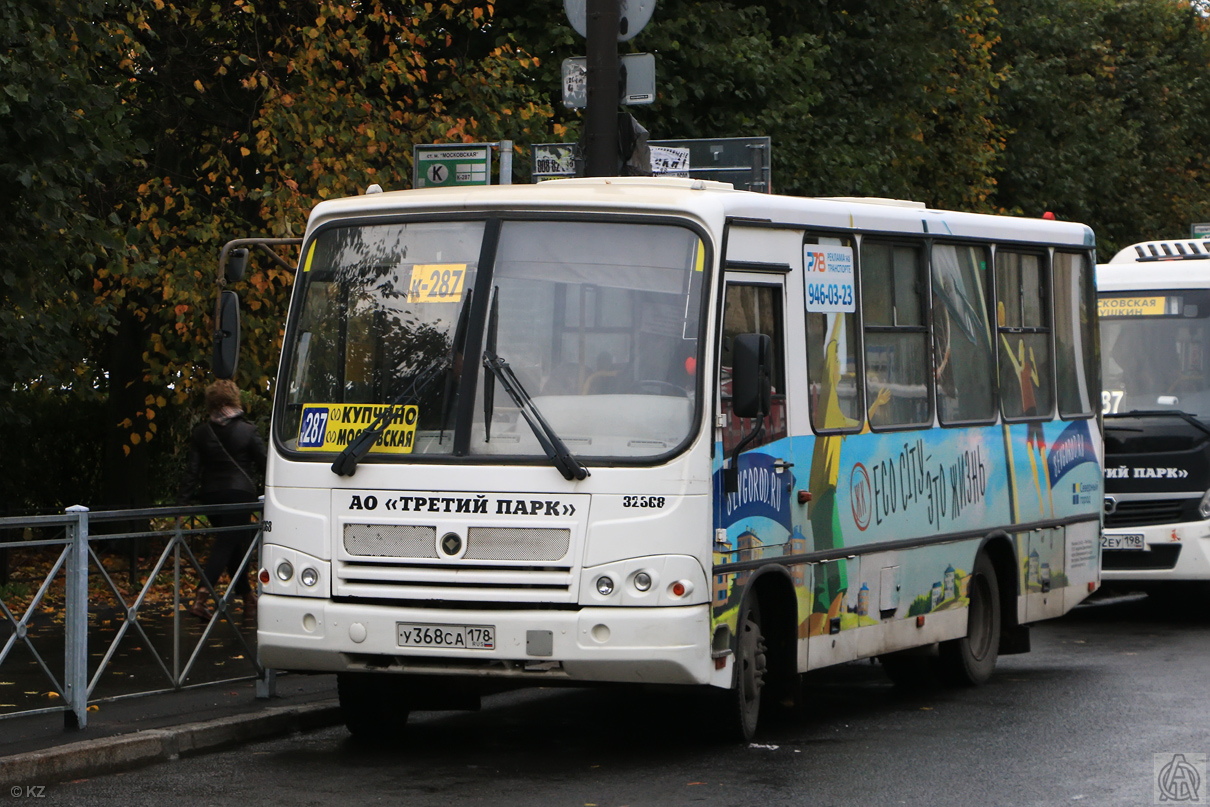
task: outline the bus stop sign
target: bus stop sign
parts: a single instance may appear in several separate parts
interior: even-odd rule
[[[462,146],[436,145],[415,145],[413,152],[414,176],[413,181],[414,188],[490,185],[491,145],[478,143]]]

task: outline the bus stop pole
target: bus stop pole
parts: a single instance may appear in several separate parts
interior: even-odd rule
[[[585,175],[590,176],[616,176],[618,172],[618,118],[617,111],[619,103],[617,42],[620,14],[619,0],[586,0],[587,24],[586,88],[587,92],[585,123]]]
[[[499,171],[498,184],[503,185],[507,185],[512,184],[513,158],[513,140],[502,140],[495,144],[499,154]]]

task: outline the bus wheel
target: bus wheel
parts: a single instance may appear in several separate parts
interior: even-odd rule
[[[355,739],[379,742],[398,741],[409,716],[405,679],[389,674],[345,672],[337,674],[337,691],[343,719],[348,730]]]
[[[729,737],[737,741],[747,741],[754,737],[761,709],[761,698],[767,667],[767,645],[761,629],[759,610],[755,602],[751,600],[743,609],[739,618],[735,662],[735,684],[725,695],[725,724]]]
[[[939,646],[938,671],[942,680],[952,685],[967,686],[982,684],[990,678],[997,660],[1001,629],[1001,612],[998,585],[994,567],[985,554],[979,553],[969,583],[968,593],[969,599],[967,636],[958,639],[942,642]]]

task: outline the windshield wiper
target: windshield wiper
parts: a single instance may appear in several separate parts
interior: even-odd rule
[[[548,457],[567,480],[581,480],[590,475],[589,471],[573,457],[565,444],[541,414],[507,363],[490,348],[483,352],[483,366],[499,381],[518,408]]]
[[[414,403],[429,385],[444,372],[448,364],[447,359],[441,359],[434,362],[414,377],[411,384],[393,401],[362,431],[344,448],[331,465],[331,470],[339,476],[353,476],[360,460],[366,456],[382,434],[396,419],[402,415],[406,406]]]
[[[1176,409],[1167,409],[1165,410],[1132,410],[1125,412],[1118,412],[1105,415],[1106,418],[1117,417],[1152,417],[1167,416],[1180,418],[1210,436],[1210,427],[1200,419],[1182,410]]]
[[[492,421],[494,410],[494,401],[495,385],[492,377],[494,373],[485,365],[483,383],[483,394],[485,442],[490,442]],[[486,335],[485,352],[495,355],[497,343],[498,319],[498,287],[493,292],[489,306],[488,330]]]

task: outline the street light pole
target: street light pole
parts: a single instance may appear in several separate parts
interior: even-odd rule
[[[585,125],[585,172],[587,176],[616,176],[618,172],[618,148],[617,113],[619,101],[617,44],[620,14],[620,0],[587,0],[586,7],[587,54],[586,58],[587,90]]]

